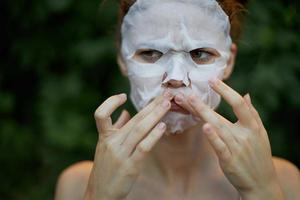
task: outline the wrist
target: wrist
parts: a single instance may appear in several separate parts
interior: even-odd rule
[[[257,188],[250,190],[240,192],[241,200],[266,200],[264,199],[273,200],[283,200],[285,199],[281,188],[279,184],[280,183],[272,183],[274,184],[269,184],[265,186]]]
[[[87,189],[84,196],[84,200],[111,200],[111,198],[109,198],[104,195],[100,195],[99,193],[93,192],[90,191],[88,187]]]
[[[113,197],[109,195],[104,195],[103,191],[101,194],[97,192],[90,192],[90,191],[87,187],[87,189],[84,196],[84,200],[126,200],[126,197]]]

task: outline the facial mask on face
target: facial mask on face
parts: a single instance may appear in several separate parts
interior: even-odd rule
[[[177,94],[181,92],[187,95],[194,93],[205,103],[212,108],[216,108],[220,102],[220,96],[209,87],[208,81],[213,78],[221,78],[224,72],[230,53],[230,47],[232,42],[229,34],[230,28],[230,24],[227,16],[215,0],[141,0],[137,0],[124,18],[122,26],[122,37],[121,52],[128,69],[128,75],[131,86],[131,99],[137,110],[141,110],[154,98],[163,93],[166,88],[164,84],[171,80],[182,81],[183,87],[170,89],[173,94]],[[168,132],[173,133],[179,133],[197,124],[193,116],[173,112],[169,112],[162,120],[167,124]],[[215,50],[221,55],[209,64],[196,64],[189,53],[193,50],[202,48],[210,48]],[[146,63],[138,61],[133,58],[136,52],[142,49],[149,49],[158,51],[164,54],[154,63]]]

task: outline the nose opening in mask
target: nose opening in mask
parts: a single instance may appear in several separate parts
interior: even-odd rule
[[[169,68],[165,73],[163,77],[163,82],[161,83],[165,86],[171,85],[178,85],[187,87],[191,85],[190,81],[189,74],[185,67],[181,64],[177,64],[170,67]]]
[[[175,76],[169,76],[167,75],[169,74],[165,73],[162,80],[162,86],[165,87],[172,88],[189,87],[191,86],[191,79],[189,77],[189,73],[187,72],[186,74],[181,77],[176,78]],[[188,78],[185,78],[186,77]]]

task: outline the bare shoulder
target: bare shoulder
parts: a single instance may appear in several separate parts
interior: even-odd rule
[[[90,173],[92,169],[93,163],[94,162],[88,161],[81,161],[83,162],[76,163],[63,170],[58,179],[56,186],[55,199],[58,200],[82,200],[86,189],[89,178]]]
[[[294,200],[299,199],[300,195],[300,175],[299,170],[295,165],[288,161],[284,159],[276,157],[273,157],[273,161],[277,174],[279,180],[284,193],[287,200],[290,200],[288,199]]]

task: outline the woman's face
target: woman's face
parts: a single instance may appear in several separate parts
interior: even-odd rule
[[[208,86],[208,80],[216,77],[221,78],[227,66],[230,55],[231,39],[229,33],[230,25],[227,17],[219,5],[214,1],[205,0],[201,1],[189,1],[183,2],[179,0],[166,0],[162,2],[157,0],[139,0],[133,5],[124,19],[122,27],[122,47],[121,52],[126,65],[131,86],[131,98],[135,106],[139,110],[146,106],[154,97],[160,94],[168,87],[166,83],[173,81],[177,81],[182,83],[182,87],[178,88],[172,88],[175,95],[180,92],[186,94],[196,93],[203,101],[212,107],[216,107],[219,103],[220,99]],[[196,124],[190,116],[183,116],[178,113],[172,113],[169,118],[175,124],[181,124],[178,129],[183,130],[182,124]]]

